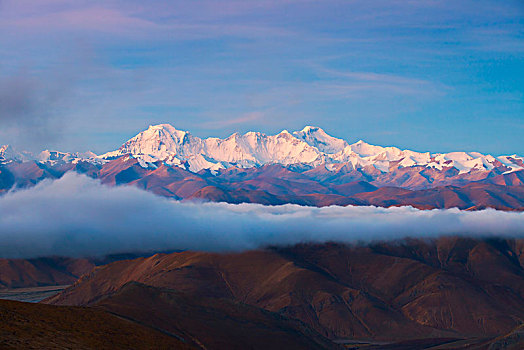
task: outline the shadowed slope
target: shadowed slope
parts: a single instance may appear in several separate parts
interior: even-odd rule
[[[207,349],[334,349],[339,347],[310,329],[299,321],[289,319],[274,313],[225,298],[209,298],[164,288],[157,288],[132,282],[125,285],[114,294],[97,302],[94,306],[135,321],[178,336],[183,339],[187,339]]]
[[[76,164],[60,163],[55,165],[32,162],[12,163],[0,166],[0,193],[14,186],[23,187],[31,186],[46,178],[55,179],[60,177],[68,170],[80,172],[95,178],[108,185],[132,185],[162,196],[178,199],[192,199],[234,203],[256,203],[268,205],[276,205],[289,203],[311,206],[350,205],[373,205],[385,207],[410,205],[422,209],[445,208],[480,209],[489,207],[502,210],[524,210],[524,169],[507,174],[493,174],[483,171],[459,175],[457,169],[444,169],[440,171],[432,168],[417,169],[420,167],[392,169],[384,174],[372,166],[367,166],[357,170],[344,166],[337,171],[328,171],[323,165],[305,172],[298,167],[269,164],[258,167],[245,168],[233,167],[216,171],[202,170],[196,173],[174,166],[169,166],[161,162],[143,164],[135,158],[126,155],[95,166],[84,161]],[[456,180],[443,181],[449,177]]]
[[[0,289],[5,288],[13,288],[42,286],[72,284],[82,275],[88,272],[96,265],[87,259],[57,258],[41,258],[39,259],[0,259]]]
[[[77,307],[60,307],[48,305],[24,303],[15,301],[0,300],[0,348],[7,349],[104,349],[191,349],[197,348],[174,337],[153,329],[110,314],[101,310]]]
[[[473,337],[490,335],[495,336],[509,332],[524,320],[524,273],[521,263],[522,241],[453,239],[449,238],[435,241],[414,241],[359,247],[332,244],[318,245],[301,245],[287,248],[231,254],[218,254],[185,252],[117,262],[98,268],[58,295],[48,300],[49,303],[68,305],[93,305],[133,281],[160,288],[169,288],[201,298],[224,298],[262,308],[292,318],[299,319],[320,333],[331,338],[368,339],[383,339],[387,340],[434,337]]]

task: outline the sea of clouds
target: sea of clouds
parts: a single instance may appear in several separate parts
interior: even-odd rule
[[[325,242],[330,241],[351,243],[401,239],[407,237],[430,238],[446,235],[524,237],[524,213],[487,210],[469,212],[456,209],[438,210],[420,210],[409,207],[380,208],[374,207],[335,206],[319,208],[294,205],[266,206],[255,204],[235,204],[174,201],[130,186],[110,187],[101,184],[96,180],[74,173],[68,173],[60,179],[43,181],[31,188],[10,192],[0,197],[0,258],[26,258],[48,256],[102,256],[108,254],[178,250],[237,251],[275,245],[285,245],[306,242]]]

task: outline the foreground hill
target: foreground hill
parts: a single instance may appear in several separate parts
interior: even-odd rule
[[[111,295],[96,302],[94,306],[142,324],[148,325],[183,339],[190,339],[201,347],[207,349],[335,349],[340,347],[319,334],[303,323],[263,309],[251,306],[239,301],[235,301],[228,298],[203,297],[197,294],[181,292],[173,289],[153,287],[134,282],[130,282]]]
[[[0,349],[71,349],[270,349],[319,349],[414,350],[426,349],[431,350],[470,349],[483,350],[502,349],[521,350],[524,344],[524,330],[522,325],[501,336],[466,339],[454,338],[430,338],[406,340],[394,342],[372,341],[362,342],[348,341],[344,346],[331,342],[296,322],[237,303],[233,304],[222,299],[220,304],[214,300],[209,304],[189,299],[177,292],[132,283],[92,308],[35,304],[0,300],[0,317],[2,324],[0,331]],[[252,316],[247,321],[246,314]],[[244,309],[250,310],[243,314]],[[139,303],[135,298],[141,298]]]
[[[88,259],[54,258],[41,258],[39,259],[0,259],[0,289],[7,288],[19,288],[70,284],[74,282],[82,275],[90,271],[96,265]]]
[[[0,289],[24,288],[44,286],[49,286],[68,285],[74,283],[81,276],[89,272],[96,266],[119,260],[133,258],[140,256],[136,254],[123,254],[121,255],[112,255],[100,258],[77,258],[51,257],[28,259],[10,259],[0,258]]]
[[[0,349],[188,349],[340,349],[341,347],[321,336],[299,321],[286,318],[278,314],[226,299],[206,299],[172,290],[156,288],[136,283],[129,283],[115,293],[89,308],[84,307],[60,306],[26,303],[8,300],[0,300]]]
[[[48,305],[25,303],[7,300],[0,300],[0,349],[126,349],[196,349],[173,336],[169,336],[160,331],[139,324],[97,309],[76,307],[60,307]]]
[[[96,268],[72,286],[45,302],[59,305],[96,306],[147,324],[163,322],[166,328],[181,323],[180,316],[176,316],[185,304],[190,311],[195,300],[214,306],[216,312],[228,305],[245,305],[256,309],[278,314],[287,319],[297,319],[322,335],[332,339],[390,341],[406,341],[412,339],[481,339],[499,337],[509,333],[524,322],[524,242],[520,240],[483,240],[443,238],[435,241],[412,241],[366,246],[348,246],[335,244],[315,245],[303,245],[234,254],[218,254],[187,252],[155,255],[151,257],[120,261]]]

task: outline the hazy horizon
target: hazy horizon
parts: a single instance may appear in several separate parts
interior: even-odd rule
[[[272,135],[284,129],[299,130],[305,125],[320,126],[331,135],[350,141],[364,139],[367,143],[422,151],[443,152],[462,150],[494,154],[523,154],[524,76],[523,4],[519,1],[402,1],[281,1],[265,0],[253,2],[230,0],[221,3],[205,0],[194,2],[144,3],[136,1],[4,0],[0,2],[0,28],[4,34],[0,41],[0,143],[34,151],[49,148],[67,151],[91,151],[101,153],[115,148],[150,124],[167,123],[200,137],[216,136],[224,138],[235,132],[260,131]]]

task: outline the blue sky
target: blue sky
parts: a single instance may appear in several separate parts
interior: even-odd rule
[[[476,150],[494,154],[524,154],[524,3],[519,0],[482,0],[440,1],[436,0],[320,1],[299,0],[165,1],[0,0],[0,144],[10,143],[20,148],[37,149],[52,148],[70,151],[92,150],[99,153],[114,149],[127,139],[151,124],[166,122],[201,137],[214,136],[225,137],[232,133],[252,130],[275,133],[283,129],[297,130],[306,125],[318,125],[332,135],[354,142],[362,138],[370,143],[426,151]]]

